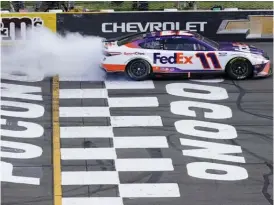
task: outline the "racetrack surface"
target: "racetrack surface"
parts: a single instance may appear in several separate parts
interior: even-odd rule
[[[63,205],[81,204],[143,205],[193,205],[266,205],[273,204],[273,145],[273,77],[240,81],[222,80],[197,82],[188,80],[161,80],[142,82],[115,81],[110,77],[104,82],[100,81],[94,82],[64,81],[60,77],[60,116],[62,159],[61,164]],[[13,109],[7,103],[2,106],[2,119],[7,119],[6,125],[2,126],[2,140],[36,145],[44,149],[40,157],[39,149],[22,144],[2,144],[3,151],[18,153],[13,155],[6,154],[2,160],[13,165],[13,175],[40,178],[40,184],[27,184],[17,177],[11,184],[11,178],[5,177],[6,182],[2,182],[2,205],[48,205],[53,204],[52,142],[51,101],[51,80],[47,79],[40,82],[27,82],[2,79],[2,83],[21,85],[10,93],[20,89],[30,91],[30,87],[22,89],[24,85],[41,87],[41,93],[37,90],[29,96],[25,95],[20,99],[2,91],[1,100],[31,103],[29,107],[35,107],[35,110],[21,114],[24,110],[17,103]],[[204,179],[207,175],[201,170],[212,163],[218,164],[218,169],[224,169],[229,166],[238,171],[230,175],[231,181],[222,180]],[[185,152],[199,148],[199,144],[223,151],[229,147],[220,147],[220,144],[231,145],[229,151],[237,153],[229,155],[234,157],[224,157],[213,153],[209,158],[205,158],[206,153],[194,156],[199,151]],[[24,130],[17,121],[30,122],[41,125],[45,132],[39,137],[39,127],[30,127],[31,132],[38,135],[16,134],[12,130]],[[205,118],[206,109],[201,109],[202,103],[207,103],[206,106],[223,105],[222,110]],[[196,128],[201,131],[194,133],[187,121],[177,124],[181,120],[206,121],[205,127]],[[266,50],[272,58],[273,43],[252,43]],[[216,128],[220,128],[220,123],[230,126],[223,130],[223,135],[217,136],[212,123],[219,123]],[[196,116],[184,109],[185,105],[193,105],[194,101],[198,107],[189,109],[196,112]],[[225,176],[224,171],[208,170],[214,175]],[[177,87],[188,86],[185,93],[173,89]],[[244,176],[244,169],[249,177],[235,181],[235,177]],[[34,105],[42,105],[44,112],[39,116],[39,108]],[[198,168],[189,167],[195,162],[201,162]],[[208,95],[203,89],[212,91],[213,95]],[[23,155],[25,149],[30,155]],[[229,107],[233,115],[229,117]],[[235,128],[237,135],[233,132],[232,128]],[[43,97],[36,99],[35,95]],[[181,103],[187,100],[188,104]]]

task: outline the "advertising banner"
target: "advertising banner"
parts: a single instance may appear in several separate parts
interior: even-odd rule
[[[27,39],[27,34],[26,29],[29,28],[33,28],[37,26],[42,26],[46,27],[54,32],[56,32],[56,14],[54,13],[8,13],[4,14],[1,14],[1,37],[2,43],[5,42],[9,42],[19,40],[23,40]]]
[[[57,14],[57,31],[63,32],[67,31],[74,32],[79,32],[85,35],[94,35],[109,38],[119,37],[119,36],[137,32],[142,32],[160,30],[189,30],[194,31],[214,40],[221,41],[272,41],[273,37],[273,10],[257,10],[255,11],[198,11],[158,12],[124,12],[102,13],[63,13]]]

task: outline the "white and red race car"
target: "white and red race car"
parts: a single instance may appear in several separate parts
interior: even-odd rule
[[[187,74],[189,78],[194,73],[226,73],[232,79],[245,79],[251,77],[257,77],[268,76],[272,74],[272,70],[270,67],[270,60],[266,53],[262,50],[255,47],[240,43],[234,43],[228,42],[222,43],[218,43],[200,35],[200,34],[188,31],[164,31],[141,33],[137,33],[114,39],[104,40],[104,52],[105,56],[102,62],[101,67],[107,72],[125,72],[132,80],[144,80],[156,74]]]

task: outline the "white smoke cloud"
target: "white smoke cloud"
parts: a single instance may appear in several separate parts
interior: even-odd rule
[[[64,78],[77,77],[82,77],[87,78],[90,80],[103,80],[105,77],[105,73],[98,67],[103,57],[102,50],[102,38],[93,36],[83,36],[78,33],[68,33],[64,36],[59,35],[45,28],[40,28],[32,29],[32,31],[28,30],[28,40],[14,45],[1,47],[1,73],[17,73],[33,77],[37,75],[44,75],[44,77],[50,77],[57,75]]]

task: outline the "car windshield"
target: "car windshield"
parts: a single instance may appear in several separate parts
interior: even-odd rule
[[[201,41],[202,41],[218,50],[219,48],[219,43],[218,43],[203,36],[197,33],[193,33],[195,37]]]

